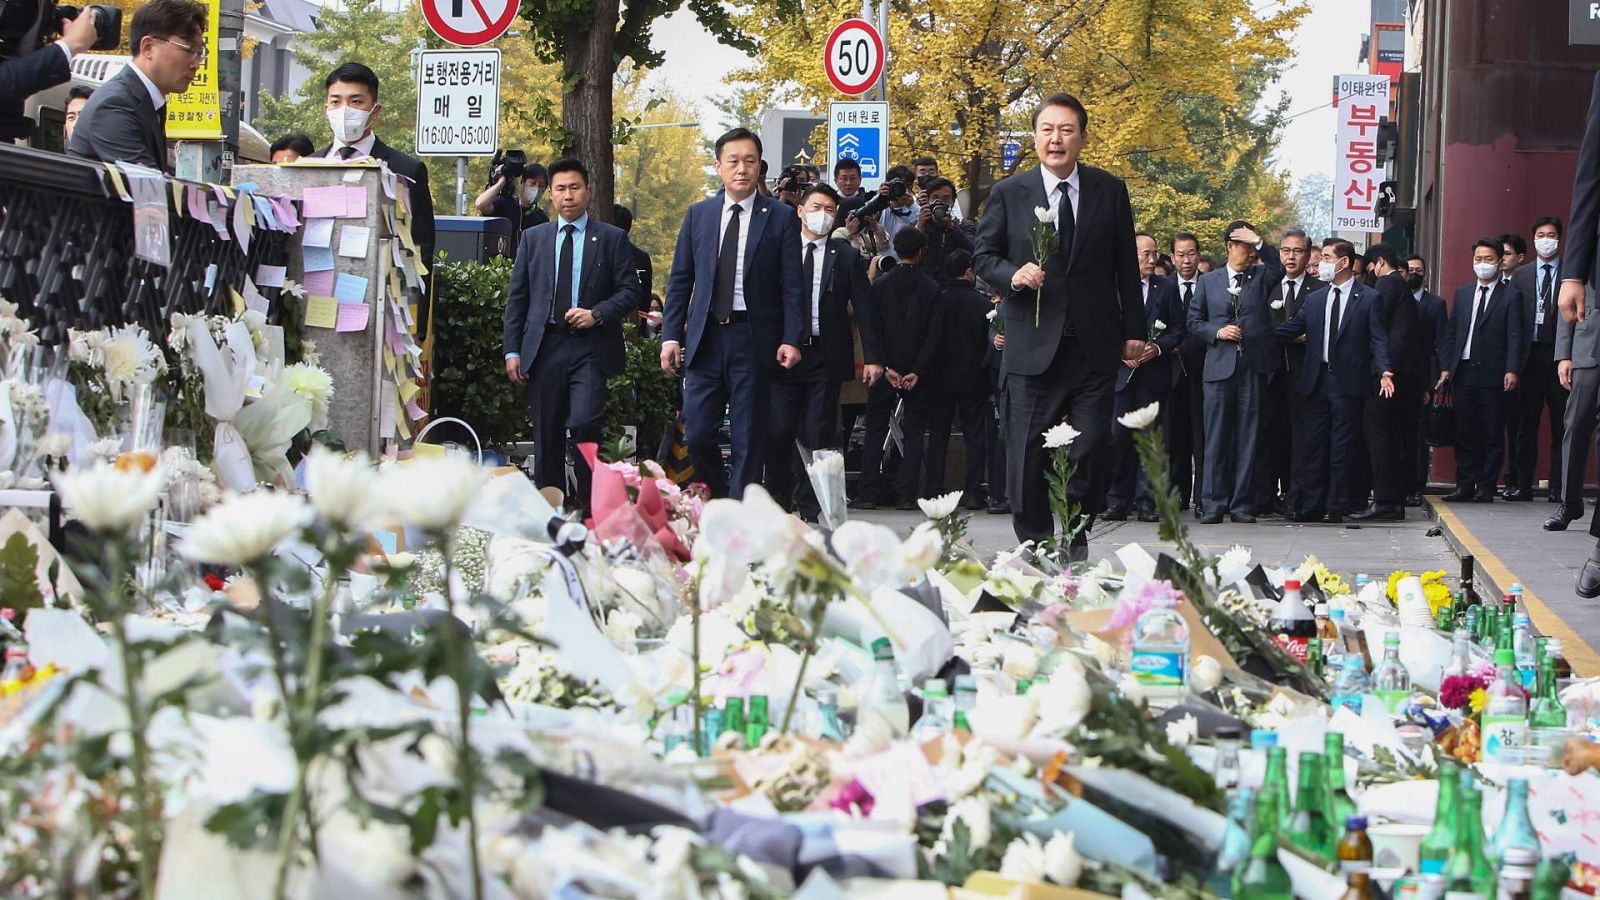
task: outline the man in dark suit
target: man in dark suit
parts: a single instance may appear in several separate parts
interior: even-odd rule
[[[1247,222],[1234,221],[1225,233],[1229,256],[1225,265],[1201,277],[1187,313],[1187,327],[1204,338],[1208,346],[1204,365],[1206,458],[1202,524],[1217,524],[1228,514],[1238,523],[1254,523],[1254,465],[1262,386],[1266,373],[1275,368],[1281,345],[1275,336],[1269,298],[1276,295],[1284,272],[1277,249],[1265,243]],[[1259,253],[1260,267],[1252,264]]]
[[[1305,354],[1296,372],[1295,391],[1305,400],[1296,443],[1301,506],[1294,520],[1339,522],[1355,498],[1350,497],[1354,462],[1360,450],[1355,441],[1364,404],[1369,396],[1392,397],[1394,390],[1388,331],[1383,318],[1378,294],[1354,278],[1355,248],[1348,241],[1338,241],[1322,250],[1323,273],[1332,265],[1330,283],[1307,297],[1293,318],[1275,329],[1276,336],[1287,342],[1306,337]]]
[[[632,211],[627,207],[619,203],[613,203],[613,224],[629,236],[629,245],[635,271],[641,286],[641,308],[647,307],[653,292],[653,265],[649,254],[631,241],[631,230],[634,220]]]
[[[1569,393],[1566,404],[1561,457],[1563,500],[1543,525],[1546,531],[1565,531],[1569,523],[1585,515],[1584,486],[1600,408],[1600,360],[1596,359],[1600,343],[1600,320],[1595,320],[1596,294],[1588,289],[1585,299],[1585,316],[1579,321],[1558,321],[1554,354],[1559,382]]]
[[[1389,245],[1378,243],[1369,248],[1366,257],[1367,270],[1375,277],[1373,286],[1378,296],[1379,312],[1388,336],[1388,348],[1394,374],[1394,390],[1388,395],[1373,395],[1366,397],[1364,414],[1364,438],[1368,449],[1373,483],[1373,504],[1352,514],[1355,521],[1398,521],[1404,519],[1404,502],[1416,453],[1412,440],[1419,434],[1422,390],[1422,338],[1417,307],[1407,290],[1398,255]]]
[[[79,14],[65,25],[60,39],[52,46],[42,47],[0,62],[0,140],[13,140],[30,137],[34,124],[24,113],[24,103],[30,95],[70,80],[71,62],[75,55],[89,50],[98,40],[96,16]],[[53,8],[39,4],[33,6],[41,17]],[[72,110],[69,98],[67,112],[70,121]]]
[[[1500,248],[1496,242],[1481,238],[1473,247],[1474,283],[1457,288],[1451,318],[1451,362],[1434,389],[1453,383],[1457,421],[1457,489],[1445,499],[1455,502],[1493,502],[1501,464],[1504,411],[1507,396],[1516,390],[1526,345],[1522,330],[1522,301],[1515,287],[1501,279],[1499,268]]]
[[[588,211],[590,196],[588,172],[579,160],[558,159],[550,168],[552,200],[558,219],[523,232],[511,279],[504,321],[503,349],[507,374],[513,384],[526,385],[535,428],[536,456],[535,482],[541,487],[567,488],[566,463],[571,450],[578,487],[573,507],[588,507],[590,473],[575,450],[577,443],[600,441],[603,435],[606,379],[625,368],[622,322],[637,309],[642,299],[629,244],[621,229],[592,219]]]
[[[370,157],[384,162],[392,172],[407,180],[409,187],[407,193],[412,238],[424,263],[430,270],[434,267],[435,223],[428,172],[424,163],[382,142],[373,132],[383,106],[379,101],[379,78],[364,64],[348,62],[333,70],[325,79],[327,118],[335,141],[318,154],[331,159],[356,160]]]
[[[205,34],[208,8],[192,0],[153,0],[135,11],[128,31],[132,57],[128,65],[96,91],[82,110],[67,152],[75,156],[106,162],[129,162],[168,172],[165,133],[166,96],[187,90],[206,56]]]
[[[1600,237],[1600,73],[1596,73],[1573,183],[1571,213],[1568,219],[1569,241],[1558,301],[1563,320],[1570,323],[1589,322],[1594,314],[1591,309],[1593,290],[1597,283],[1597,241]],[[1598,540],[1578,576],[1576,591],[1580,596],[1590,599],[1600,596],[1600,541]],[[1600,539],[1600,514],[1591,518],[1590,535]],[[1600,361],[1600,343],[1594,349],[1596,363]]]
[[[1173,415],[1167,399],[1176,385],[1182,367],[1177,353],[1186,332],[1186,314],[1175,281],[1153,275],[1160,254],[1154,237],[1140,231],[1136,239],[1146,320],[1151,338],[1138,358],[1124,361],[1115,381],[1114,417],[1118,418],[1155,402],[1161,402],[1160,419],[1166,431]],[[1125,521],[1132,510],[1142,522],[1157,522],[1154,501],[1133,443],[1133,432],[1114,420],[1109,445],[1110,478],[1106,519]]]
[[[1426,289],[1427,265],[1423,257],[1412,255],[1407,260],[1407,289],[1417,306],[1419,330],[1422,344],[1421,369],[1424,387],[1437,384],[1441,372],[1449,366],[1450,345],[1448,308],[1444,298]],[[1423,492],[1427,487],[1431,466],[1431,447],[1422,438],[1419,418],[1415,463],[1406,503],[1407,507],[1421,507]],[[1431,400],[1429,393],[1424,393],[1424,402]]]
[[[865,261],[846,239],[831,237],[838,208],[838,195],[830,186],[813,185],[800,196],[797,213],[801,229],[795,252],[801,256],[801,280],[807,316],[800,362],[792,368],[778,370],[772,388],[772,425],[765,463],[765,486],[778,503],[814,520],[820,509],[807,477],[797,477],[802,465],[795,442],[810,450],[841,447],[836,425],[841,384],[856,378],[853,323],[861,327],[864,360],[863,379],[870,385],[882,373],[881,354],[868,313],[871,301]]]
[[[1003,301],[1002,295],[985,285],[990,292],[987,333],[989,340],[984,359],[984,377],[987,388],[985,455],[987,466],[987,498],[986,513],[993,515],[1008,515],[1012,513],[1007,495],[1006,450],[1004,439],[1004,392],[1005,378],[1003,370],[1004,341],[1003,324],[998,304]]]
[[[716,170],[725,188],[714,197],[690,206],[680,230],[663,310],[661,366],[671,376],[684,371],[684,426],[691,459],[715,497],[742,498],[746,485],[758,481],[762,472],[774,365],[792,369],[801,359],[808,315],[802,281],[799,222],[791,207],[757,193],[762,148],[757,135],[738,127],[722,135],[715,144]],[[725,410],[731,422],[731,473],[722,466],[719,434]]]
[[[1170,395],[1172,414],[1170,420],[1169,447],[1173,477],[1183,507],[1193,506],[1196,516],[1200,515],[1204,466],[1204,422],[1203,373],[1206,348],[1205,340],[1187,329],[1187,308],[1192,301],[1200,271],[1201,256],[1197,237],[1188,231],[1173,235],[1169,245],[1176,271],[1173,281],[1184,310],[1184,337],[1179,350],[1181,374],[1179,384]]]
[[[1295,443],[1293,423],[1300,419],[1304,400],[1292,387],[1305,353],[1305,340],[1303,336],[1282,348],[1283,363],[1268,375],[1257,443],[1256,476],[1256,505],[1258,514],[1291,513],[1296,509],[1296,491],[1292,462]],[[1324,285],[1310,270],[1316,264],[1308,237],[1301,229],[1291,229],[1281,236],[1278,248],[1284,270],[1284,280],[1268,302],[1275,322],[1287,322],[1297,314],[1307,297]]]
[[[988,296],[976,289],[971,253],[962,249],[949,250],[943,261],[944,269],[936,277],[941,289],[940,306],[944,317],[941,363],[932,374],[939,394],[930,421],[927,454],[931,492],[937,494],[946,482],[947,449],[953,426],[959,415],[965,452],[962,505],[971,510],[985,507],[986,430],[990,419],[990,388],[984,362],[992,350],[987,316],[994,308]]]
[[[1556,286],[1561,279],[1559,250],[1562,225],[1559,219],[1547,215],[1533,223],[1535,259],[1513,272],[1511,281],[1523,299],[1522,325],[1527,344],[1527,353],[1519,385],[1517,402],[1520,418],[1514,450],[1521,479],[1507,490],[1504,496],[1509,501],[1530,499],[1537,470],[1540,428],[1545,410],[1549,411],[1550,502],[1561,502],[1563,475],[1560,463],[1567,390],[1558,379],[1555,360],[1557,313],[1555,302]]]
[[[1079,434],[1069,449],[1076,472],[1068,493],[1092,517],[1104,502],[1104,475],[1093,466],[1111,423],[1115,374],[1121,360],[1142,355],[1147,334],[1140,294],[1132,211],[1125,183],[1105,171],[1078,164],[1088,125],[1087,113],[1077,98],[1059,92],[1045,98],[1033,115],[1034,143],[1041,166],[1003,179],[993,188],[980,222],[974,265],[978,278],[1010,294],[1001,307],[1006,336],[1008,492],[1017,539],[1039,541],[1051,538],[1055,530],[1048,501],[1042,433],[1065,419]],[[1034,235],[1053,227],[1058,250],[1044,259],[1035,259]],[[1086,530],[1071,538],[1071,556],[1087,556]],[[1035,209],[1050,210],[1054,223],[1040,223]]]
[[[1511,502],[1530,500],[1529,496],[1515,489],[1524,481],[1520,457],[1516,451],[1521,427],[1522,411],[1521,393],[1523,372],[1519,371],[1518,388],[1505,398],[1503,421],[1504,433],[1504,482]],[[1499,267],[1501,281],[1509,284],[1515,271],[1523,265],[1527,254],[1527,243],[1521,235],[1507,232],[1496,239],[1501,251]],[[1521,363],[1526,366],[1528,359],[1525,351]],[[1526,477],[1531,483],[1532,473],[1527,473]],[[1529,338],[1524,327],[1524,339]]]

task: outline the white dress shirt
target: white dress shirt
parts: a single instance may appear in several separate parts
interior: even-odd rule
[[[1059,178],[1046,168],[1041,167],[1040,171],[1044,182],[1046,205],[1054,211],[1059,205],[1058,185],[1065,184],[1075,223],[1078,217],[1080,196],[1080,169],[1076,165],[1065,179]],[[1058,231],[1060,226],[1058,221]]]
[[[347,144],[335,138],[325,158],[336,159],[341,158],[339,153],[340,149],[346,146],[354,147],[356,151],[350,158],[359,159],[370,157],[376,140],[376,133],[370,132],[359,140],[351,144]]]
[[[1286,279],[1283,283],[1283,293],[1282,298],[1285,302],[1285,311],[1287,314],[1287,302],[1290,296],[1289,289],[1292,284],[1293,288],[1293,293],[1295,297],[1303,300],[1304,296],[1304,285],[1305,273],[1295,279]]]
[[[159,112],[163,109],[167,101],[166,96],[143,71],[140,67],[130,62],[129,66],[144,85],[149,94],[155,109]]]
[[[1323,358],[1322,363],[1331,363],[1332,340],[1334,336],[1332,311],[1334,302],[1334,293],[1338,291],[1339,315],[1338,325],[1342,329],[1344,320],[1348,314],[1354,279],[1342,285],[1335,284],[1330,286],[1325,313]]]
[[[1553,304],[1559,294],[1560,276],[1560,258],[1556,257],[1549,260],[1536,258],[1534,285],[1536,313],[1535,320],[1535,326],[1542,326],[1545,319],[1545,307],[1539,292],[1544,282],[1547,269],[1551,277],[1551,289],[1550,298]]]
[[[802,238],[801,257],[803,264],[807,246],[815,246],[813,261],[813,278],[809,289],[810,303],[810,334],[814,336],[820,335],[820,306],[828,238],[825,236],[809,241]]]
[[[725,203],[720,216],[717,237],[719,251],[732,214],[731,210],[736,204],[742,208],[740,215],[738,241],[738,256],[734,276],[733,300],[732,309],[736,311],[747,311],[744,294],[744,270],[750,223],[755,211],[755,193],[741,201],[732,201],[725,198]]]
[[[1480,309],[1486,308],[1498,286],[1497,282],[1486,283],[1480,282],[1473,290],[1473,305],[1470,311],[1469,322],[1469,328],[1464,344],[1461,356],[1461,360],[1470,360],[1476,322]]]

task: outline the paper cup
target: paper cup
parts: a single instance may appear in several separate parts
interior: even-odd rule
[[[1396,586],[1397,607],[1401,622],[1406,625],[1423,628],[1431,628],[1435,625],[1420,578],[1412,576],[1400,580]]]
[[[1429,829],[1428,826],[1400,823],[1383,823],[1369,826],[1367,832],[1373,846],[1373,867],[1385,869],[1400,868],[1412,872],[1419,871],[1420,842]]]

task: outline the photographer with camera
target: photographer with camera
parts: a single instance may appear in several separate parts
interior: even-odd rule
[[[796,164],[787,167],[781,172],[773,188],[774,197],[792,207],[798,208],[801,202],[801,198],[817,181],[817,170],[813,167],[803,164]]]
[[[23,114],[23,102],[32,94],[68,81],[71,76],[71,60],[75,55],[95,49],[113,49],[120,39],[120,10],[114,7],[93,6],[84,11],[69,7],[59,7],[45,0],[36,0],[32,14],[21,11],[27,7],[11,6],[7,18],[25,20],[20,34],[9,30],[0,37],[0,138],[8,141],[26,137],[32,132],[33,122]],[[48,46],[50,34],[60,34],[53,50]]]
[[[164,111],[168,96],[188,89],[207,55],[205,37],[207,6],[192,0],[152,0],[133,14],[129,37],[133,50],[131,62],[95,92],[83,109],[67,150],[71,155],[104,162],[129,162],[168,172]]]
[[[932,272],[943,273],[945,258],[955,250],[974,251],[974,242],[966,226],[954,217],[956,186],[947,179],[937,176],[922,178],[923,189],[917,198],[920,211],[917,225],[930,238],[925,266]]]
[[[922,212],[913,189],[915,177],[907,166],[895,166],[888,171],[886,179],[878,190],[878,195],[867,202],[861,209],[861,215],[873,215],[877,217],[890,240],[890,246],[883,251],[883,255],[889,258],[896,258],[893,240],[895,235],[904,228],[916,226]]]
[[[537,163],[529,164],[523,150],[502,150],[491,162],[490,185],[474,200],[474,207],[483,215],[509,219],[519,232],[550,221],[549,215],[537,205],[548,184],[548,176],[544,167]]]

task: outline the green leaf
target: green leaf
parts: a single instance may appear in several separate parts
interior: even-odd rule
[[[37,569],[39,558],[38,549],[20,532],[11,536],[0,549],[0,608],[12,609],[17,613],[14,623],[19,629],[23,626],[28,610],[43,607],[43,598],[38,586]]]

